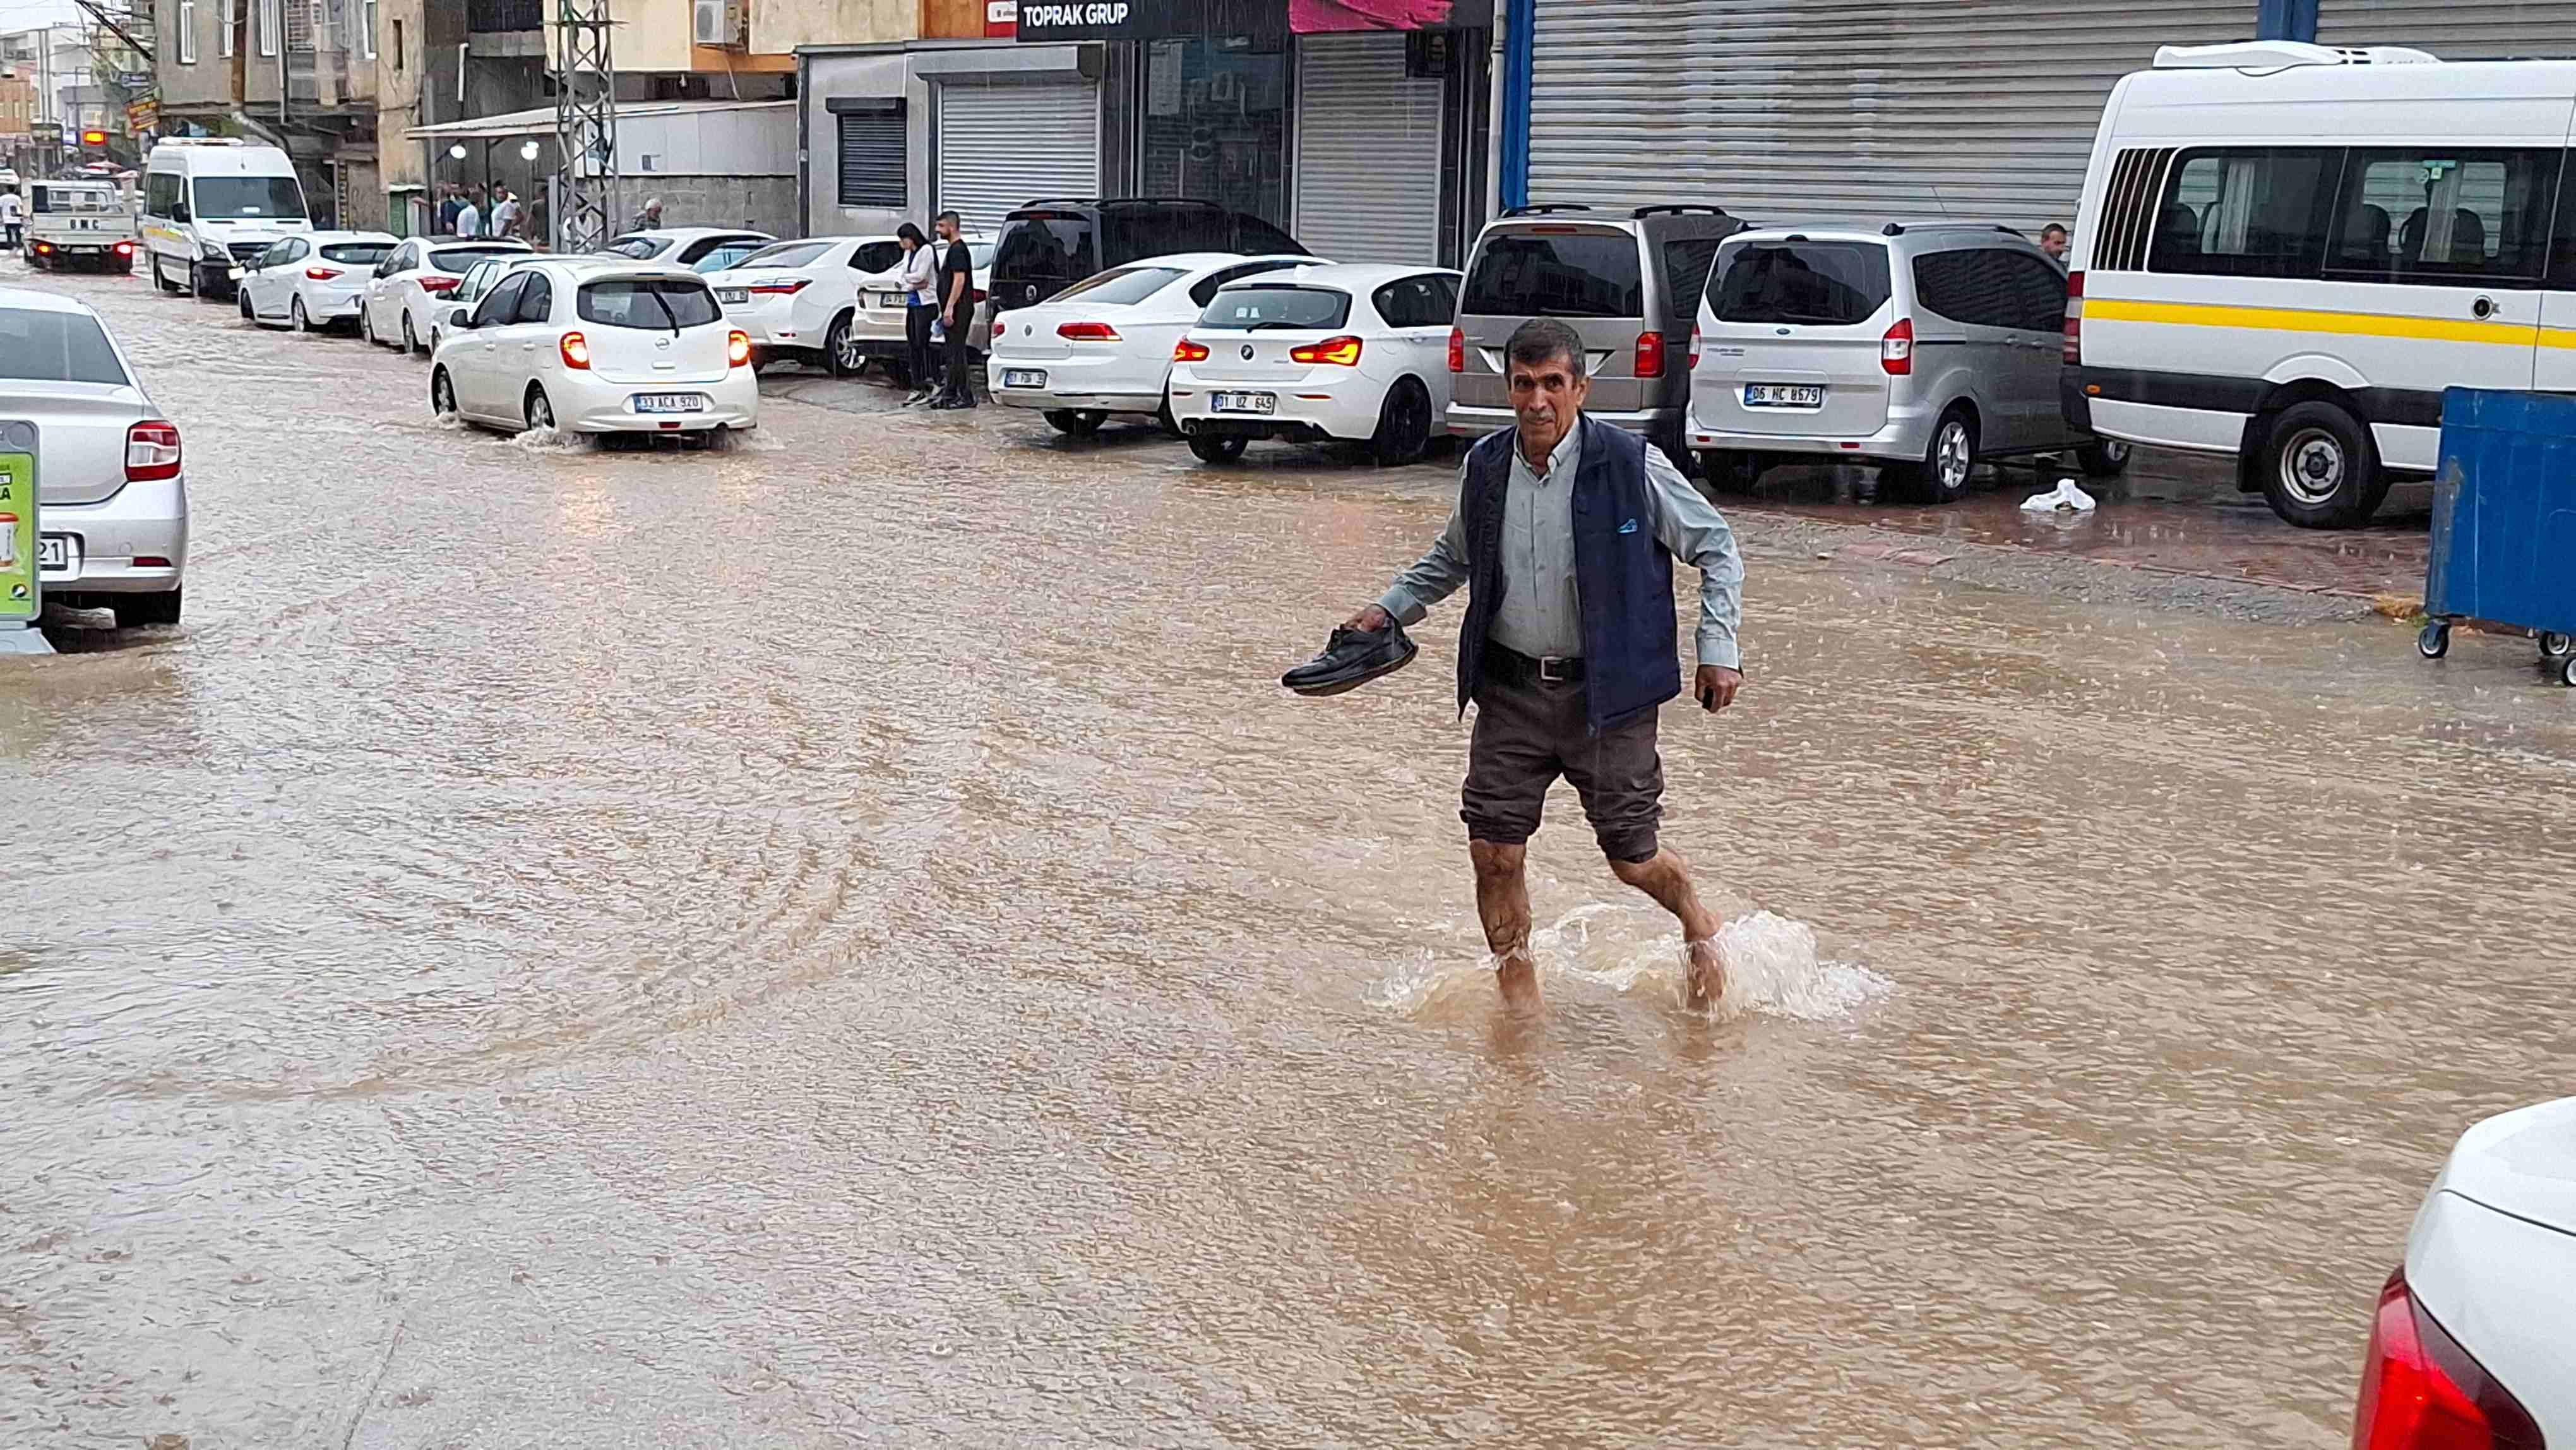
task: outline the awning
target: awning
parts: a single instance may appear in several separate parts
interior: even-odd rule
[[[407,129],[405,136],[414,139],[492,139],[554,135],[558,114],[552,106]],[[749,112],[793,109],[796,101],[737,101],[620,102],[616,110],[620,119],[669,116],[716,112]]]

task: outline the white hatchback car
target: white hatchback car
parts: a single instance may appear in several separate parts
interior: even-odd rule
[[[1232,253],[1185,253],[1146,259],[1105,271],[1064,290],[1040,305],[1001,314],[995,322],[987,377],[993,399],[1003,405],[1039,410],[1056,430],[1079,437],[1095,433],[1110,414],[1154,415],[1172,427],[1166,395],[1176,345],[1226,283],[1315,263],[1317,258],[1289,255],[1250,257]]]
[[[284,325],[302,332],[357,322],[366,290],[376,269],[400,244],[399,238],[378,231],[322,231],[283,238],[246,264],[237,288],[240,316],[254,323]]]
[[[2576,1445],[2576,1373],[2570,1370],[2570,1346],[2576,1346],[2576,1097],[2500,1114],[2464,1133],[2417,1215],[2401,1266],[2380,1293],[2363,1365],[2352,1445],[2357,1450],[2521,1450]]]
[[[374,270],[361,305],[359,330],[369,342],[399,346],[407,353],[425,352],[433,313],[447,309],[447,299],[476,261],[498,256],[526,256],[534,252],[527,243],[511,239],[428,237],[405,240]]]
[[[110,608],[121,627],[178,623],[190,526],[180,431],[161,415],[94,309],[59,294],[0,287],[0,417],[32,420],[41,431],[42,472],[39,484],[39,576],[47,601],[75,608]]]
[[[513,430],[549,428],[572,434],[621,432],[705,434],[757,426],[758,394],[748,336],[728,322],[703,278],[681,267],[598,256],[531,260],[506,273],[468,314],[453,310],[443,325],[444,340],[433,357],[431,398],[434,411]]]
[[[1381,464],[1410,463],[1423,455],[1449,400],[1448,346],[1462,275],[1451,270],[1371,264],[1324,264],[1271,272],[1222,287],[1176,346],[1169,384],[1170,412],[1201,461],[1232,462],[1253,438],[1283,438],[1308,442],[1365,441]]]
[[[728,316],[751,337],[756,359],[809,358],[826,363],[836,375],[845,376],[861,371],[868,356],[854,345],[851,329],[861,285],[900,263],[904,252],[894,236],[846,236],[779,242],[752,254],[731,267],[706,274]]]

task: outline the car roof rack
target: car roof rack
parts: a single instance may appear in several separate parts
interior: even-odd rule
[[[1707,215],[1733,220],[1732,216],[1720,207],[1712,204],[1686,203],[1660,203],[1640,206],[1633,210],[1632,218],[1639,219],[1660,215]]]
[[[2026,236],[2018,228],[1996,223],[1965,221],[1936,220],[1909,223],[1890,221],[1880,229],[1880,234],[1889,237],[1903,236],[1910,231],[1957,230],[1986,231],[2016,236]]]
[[[1507,209],[1501,214],[1506,218],[1550,214],[1564,212],[1589,212],[1593,209],[1587,204],[1564,203],[1529,204]]]
[[[2155,69],[2211,68],[2216,69],[2267,70],[2309,66],[2416,64],[2440,63],[2440,58],[2430,52],[2402,47],[2341,48],[2284,40],[2263,40],[2204,46],[2161,46],[2152,59]]]
[[[1104,198],[1098,204],[1104,206],[1140,206],[1144,205],[1193,207],[1214,210],[1226,210],[1222,204],[1214,201],[1197,198],[1137,197]]]

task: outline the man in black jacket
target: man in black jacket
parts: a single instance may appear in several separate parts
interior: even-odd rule
[[[940,320],[945,330],[947,378],[944,394],[930,406],[942,409],[971,408],[977,404],[969,367],[968,333],[973,321],[973,263],[970,249],[963,240],[960,214],[950,209],[939,214],[935,221],[941,244],[940,278]]]

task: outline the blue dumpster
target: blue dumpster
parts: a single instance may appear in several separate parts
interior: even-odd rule
[[[2419,638],[2419,651],[2428,659],[2446,654],[2452,622],[2470,618],[2526,628],[2538,635],[2542,663],[2565,684],[2576,688],[2576,549],[2576,396],[2456,387],[2445,390],[2425,606],[2431,618]]]

